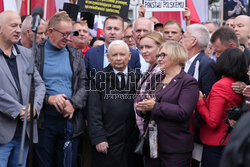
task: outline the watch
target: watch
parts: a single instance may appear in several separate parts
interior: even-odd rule
[[[47,95],[46,93],[45,98],[45,100],[44,100],[46,104],[49,104],[48,100],[50,96],[51,95]]]

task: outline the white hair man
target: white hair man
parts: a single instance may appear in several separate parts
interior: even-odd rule
[[[203,25],[197,24],[193,24],[189,26],[188,26],[185,33],[183,35],[183,39],[182,37],[181,42],[188,51],[188,60],[185,65],[184,71],[196,78],[198,82],[199,88],[200,91],[207,96],[208,96],[209,93],[213,85],[217,80],[217,79],[214,73],[213,67],[215,63],[214,61],[207,56],[204,52],[204,51],[207,47],[209,43],[209,32],[205,26]],[[199,136],[200,120],[201,122],[198,112],[195,112],[195,116],[194,123],[191,125],[194,126],[195,140],[196,142],[200,142]],[[204,152],[206,150],[205,146],[204,148]]]

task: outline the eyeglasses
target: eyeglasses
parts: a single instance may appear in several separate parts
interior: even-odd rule
[[[53,29],[57,32],[58,32],[63,35],[64,38],[66,38],[72,35],[72,32],[67,32],[65,33],[58,30],[54,28]]]
[[[168,55],[166,54],[162,52],[162,53],[156,55],[157,60],[159,58],[163,59]]]

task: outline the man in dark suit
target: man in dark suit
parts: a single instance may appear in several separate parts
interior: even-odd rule
[[[99,167],[97,166],[108,167],[114,166],[125,167],[141,167],[140,158],[134,152],[135,146],[137,142],[139,134],[139,130],[136,125],[134,109],[133,107],[134,101],[133,97],[136,93],[136,87],[140,74],[131,69],[128,65],[128,63],[131,57],[131,54],[127,45],[123,40],[116,40],[111,43],[109,47],[107,56],[110,63],[103,71],[98,72],[92,80],[91,89],[89,93],[88,108],[88,118],[89,132],[93,149],[93,167]]]
[[[105,39],[105,44],[88,50],[86,53],[85,58],[85,63],[88,75],[92,76],[97,72],[102,70],[109,65],[109,62],[106,55],[107,53],[107,49],[110,43],[115,40],[121,40],[123,37],[123,33],[124,29],[123,24],[123,20],[120,16],[112,15],[107,18],[106,19],[104,23],[104,27],[103,31]],[[128,64],[131,68],[136,69],[140,69],[141,65],[140,64],[139,52],[133,49],[130,49],[131,54],[132,52],[131,58]]]
[[[183,36],[181,43],[185,46],[188,51],[188,60],[185,65],[184,71],[193,76],[198,82],[199,90],[204,94],[205,94],[207,97],[213,85],[217,80],[217,78],[214,73],[213,67],[215,63],[214,61],[207,56],[204,52],[204,51],[207,47],[209,43],[209,33],[207,29],[204,25],[194,24],[187,27],[186,31]],[[194,140],[199,143],[200,116],[199,116],[198,112],[195,112],[194,117],[194,125],[193,129],[194,127]],[[194,164],[194,162],[200,163],[194,160],[192,162],[194,167],[195,166],[199,164]],[[195,148],[196,150],[196,146],[195,144]]]
[[[184,70],[185,71],[196,78],[198,82],[200,91],[207,96],[208,96],[213,84],[217,81],[217,79],[214,73],[213,67],[214,65],[214,61],[207,56],[204,52],[209,42],[209,33],[205,26],[196,24],[187,27],[186,31],[183,36],[183,38],[181,41],[188,51],[188,60],[186,63]]]
[[[237,34],[233,31],[233,29],[227,27],[223,27],[214,32],[211,38],[211,42],[213,45],[216,55],[217,59],[227,48],[234,47],[240,48],[244,53],[245,58],[246,62],[248,65],[249,67],[250,61],[250,52],[248,48],[244,46],[244,45],[242,42],[243,41],[241,38],[242,35],[239,35],[242,30],[239,30],[242,28],[237,28]],[[244,82],[238,81],[234,83],[233,83],[232,87],[236,93],[242,93],[242,92],[246,85]],[[238,27],[242,24],[238,23]],[[241,46],[240,43],[240,38],[241,39]],[[242,37],[245,38],[247,37]],[[236,35],[238,34],[238,36]]]

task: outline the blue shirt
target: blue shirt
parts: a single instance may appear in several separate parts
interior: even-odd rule
[[[60,49],[57,48],[47,39],[45,43],[44,65],[43,78],[46,89],[46,94],[53,96],[54,95],[60,94],[64,94],[68,97],[66,98],[71,98],[72,94],[72,75],[73,75],[70,63],[69,54],[68,50],[66,48]]]

